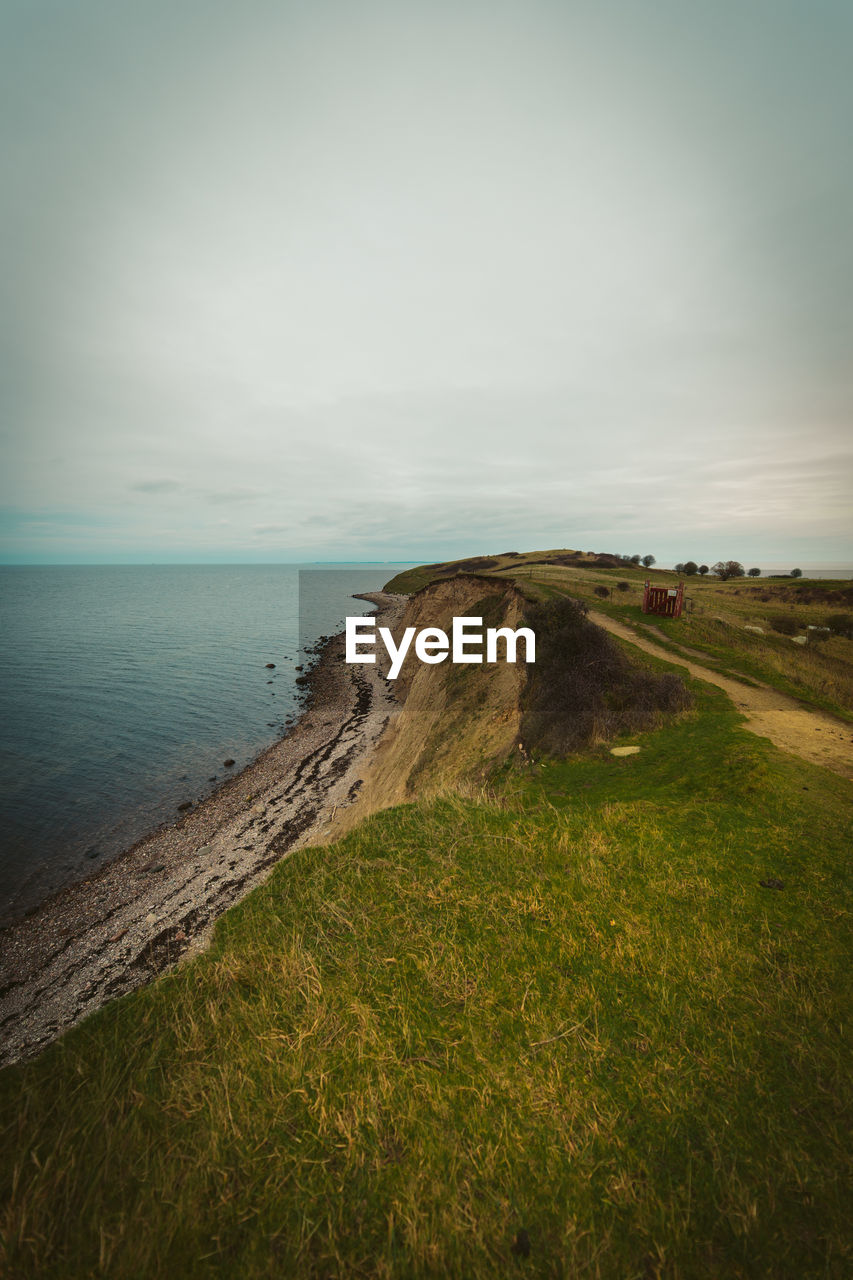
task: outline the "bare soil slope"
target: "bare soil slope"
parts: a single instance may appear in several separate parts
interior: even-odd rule
[[[399,710],[391,719],[366,770],[357,802],[341,813],[334,833],[339,835],[376,810],[417,798],[424,798],[458,784],[461,779],[475,782],[511,751],[518,741],[520,722],[520,696],[526,676],[525,662],[457,666],[448,661],[428,666],[418,661],[411,650],[393,687]],[[450,633],[453,617],[469,614],[483,618],[483,626],[520,626],[523,598],[511,584],[472,575],[462,575],[433,583],[410,597],[407,606],[392,631],[398,642],[405,627],[439,627]]]

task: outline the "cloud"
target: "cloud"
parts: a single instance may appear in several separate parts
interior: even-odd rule
[[[224,504],[256,501],[264,495],[260,491],[241,487],[228,490],[204,493],[205,500],[214,504]]]
[[[160,479],[134,482],[128,486],[131,490],[147,494],[172,493],[179,491],[183,487],[179,482],[168,479]]]
[[[142,21],[95,0],[81,0],[52,14],[51,41],[14,6],[4,16],[0,61],[11,104],[0,123],[8,159],[0,203],[9,233],[1,246],[14,321],[0,327],[0,352],[11,372],[2,497],[25,511],[66,512],[67,555],[90,555],[98,533],[79,535],[73,513],[101,523],[103,554],[130,548],[142,555],[422,555],[427,559],[488,543],[599,545],[634,535],[661,559],[719,530],[744,539],[738,559],[770,540],[793,551],[810,538],[849,555],[849,525],[841,511],[853,393],[848,351],[853,337],[853,181],[846,161],[853,110],[853,86],[845,60],[853,27],[850,6],[822,5],[819,21],[797,8],[655,4],[484,6],[285,5],[255,0],[242,9],[151,1]],[[37,534],[18,525],[12,555],[39,554]]]

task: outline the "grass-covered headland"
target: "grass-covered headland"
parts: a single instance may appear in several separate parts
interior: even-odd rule
[[[615,556],[562,550],[504,554],[416,568],[402,572],[389,583],[390,590],[410,592],[445,577],[471,572],[513,582],[540,599],[569,594],[622,621],[653,626],[660,641],[685,644],[743,678],[761,680],[809,706],[821,709],[851,723],[853,716],[853,581],[793,579],[760,579],[687,576],[685,580],[685,612],[679,620],[643,616],[640,608],[644,580],[659,586],[674,586],[684,574],[622,562]]]
[[[727,697],[695,681],[658,727],[626,737],[641,753],[616,759],[601,745],[564,757],[515,754],[482,790],[397,807],[373,816],[332,847],[299,850],[219,923],[211,951],[81,1024],[34,1062],[0,1072],[2,1198],[0,1272],[11,1277],[305,1276],[466,1277],[842,1277],[851,1274],[849,782],[787,755],[743,729]],[[649,661],[647,692],[666,668]]]

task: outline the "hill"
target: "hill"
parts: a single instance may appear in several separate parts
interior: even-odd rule
[[[295,852],[218,924],[211,950],[83,1023],[33,1063],[1,1071],[3,1260],[9,1276],[495,1276],[846,1276],[853,1254],[849,1224],[850,992],[849,781],[750,734],[730,696],[682,667],[686,646],[748,688],[750,665],[794,682],[740,636],[739,622],[758,603],[717,586],[695,604],[729,614],[719,633],[696,607],[682,628],[660,624],[655,657],[624,638],[591,636],[589,616],[565,598],[595,600],[605,618],[634,619],[638,576],[597,564],[554,564],[551,552],[484,567],[434,566],[417,582],[403,622],[460,612],[510,620],[555,601],[543,654],[573,653],[551,678],[565,697],[577,691],[578,646],[596,645],[608,678],[587,688],[590,699],[615,691],[616,722],[592,718],[579,742],[560,752],[536,744],[538,701],[524,748],[532,689],[519,669],[406,668],[400,680],[399,710],[337,840]],[[654,700],[647,728],[630,721],[663,676],[691,695],[664,709]]]

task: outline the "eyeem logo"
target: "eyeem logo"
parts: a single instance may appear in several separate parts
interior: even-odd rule
[[[484,661],[482,652],[470,652],[469,647],[483,644],[482,617],[453,617],[451,639],[441,628],[425,628],[416,633],[416,627],[406,627],[398,647],[389,628],[379,626],[378,633],[391,660],[388,678],[396,680],[414,637],[414,651],[420,661],[429,664],[441,663],[450,655],[453,663],[480,663]],[[504,640],[505,661],[515,663],[519,638],[525,641],[525,662],[535,663],[535,635],[531,629],[523,627],[516,630],[505,628],[487,628],[485,638],[485,662],[490,663],[498,662],[498,640]],[[346,663],[376,663],[375,653],[359,653],[359,646],[376,646],[376,621],[369,617],[347,617],[345,655]]]

